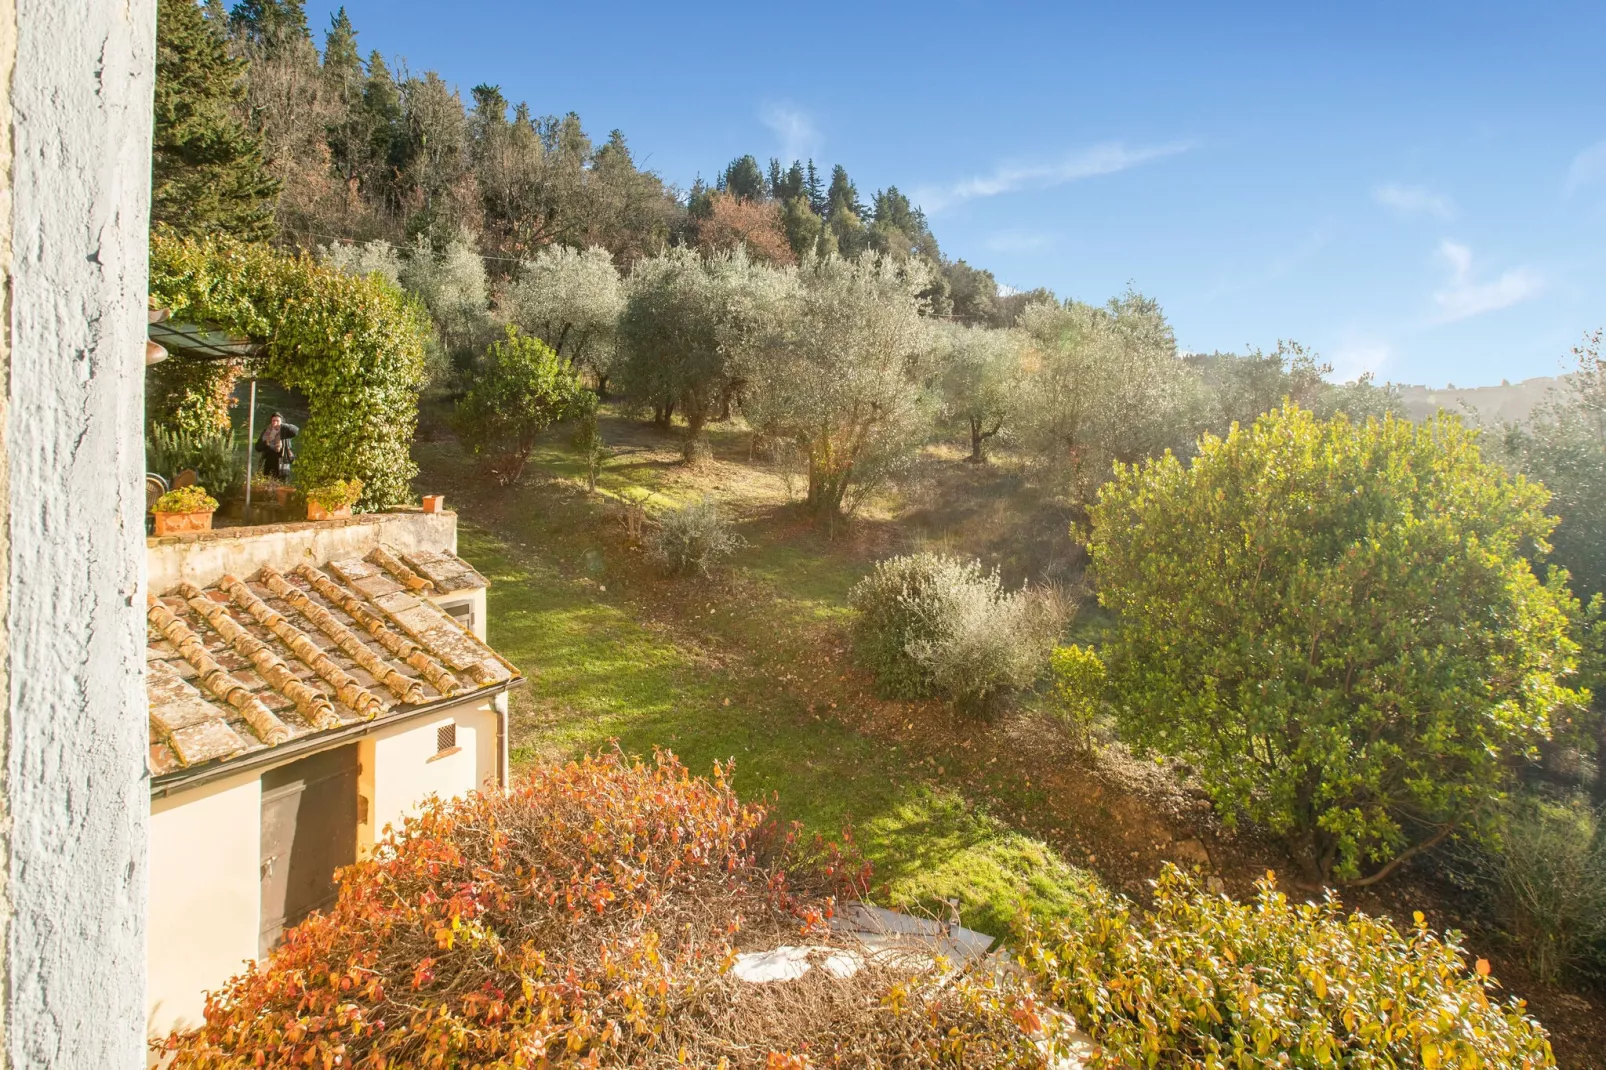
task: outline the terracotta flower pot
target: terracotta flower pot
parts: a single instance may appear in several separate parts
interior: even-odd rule
[[[445,512],[444,495],[424,495],[422,498],[422,508],[424,513],[438,513]]]
[[[272,488],[272,493],[276,504],[281,507],[288,506],[294,493],[294,488],[287,485],[280,485]]]
[[[154,512],[154,535],[161,536],[190,532],[211,530],[214,510],[208,510],[185,513]]]
[[[352,516],[352,506],[348,504],[333,510],[327,510],[313,500],[307,499],[307,518],[312,521],[327,520],[342,518],[348,518]]]

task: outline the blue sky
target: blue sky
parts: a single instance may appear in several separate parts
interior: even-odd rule
[[[1470,386],[1556,373],[1584,332],[1606,323],[1606,4],[1396,4],[1254,5],[864,3],[853,5],[519,3],[485,0],[348,0],[361,48],[404,57],[415,72],[433,68],[465,90],[485,80],[541,113],[578,112],[595,138],[620,127],[646,165],[683,187],[740,154],[809,156],[846,166],[863,196],[894,183],[925,206],[945,253],[991,269],[1002,283],[1100,302],[1131,284],[1162,302],[1185,349],[1239,349],[1297,338],[1336,364],[1338,379],[1369,369],[1385,380]],[[313,0],[307,7],[318,40],[335,5]]]

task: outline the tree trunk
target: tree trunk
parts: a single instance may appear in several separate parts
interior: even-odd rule
[[[596,376],[597,388],[597,393],[599,401],[606,401],[608,398],[608,386],[609,376],[598,372]]]
[[[971,417],[970,424],[972,447],[972,453],[968,460],[972,463],[980,464],[986,462],[983,447],[984,438],[980,420]]]
[[[673,401],[655,403],[654,410],[653,424],[661,430],[668,430],[671,426],[675,405]]]
[[[703,438],[703,431],[707,421],[706,414],[699,410],[689,409],[685,412],[686,426],[682,443],[682,460],[689,464],[695,463],[707,454],[708,450]]]

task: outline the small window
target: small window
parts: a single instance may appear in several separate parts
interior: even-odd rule
[[[474,606],[472,601],[464,601],[444,604],[440,607],[446,612],[464,628],[470,632],[474,632]]]
[[[456,724],[454,720],[438,727],[437,732],[437,754],[455,749],[457,745],[456,734]]]

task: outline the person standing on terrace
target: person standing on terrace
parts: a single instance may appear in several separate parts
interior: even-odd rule
[[[262,468],[264,476],[282,481],[288,480],[293,453],[290,440],[300,432],[298,427],[283,420],[282,415],[276,412],[271,415],[265,428],[255,445],[256,451],[262,454]]]

